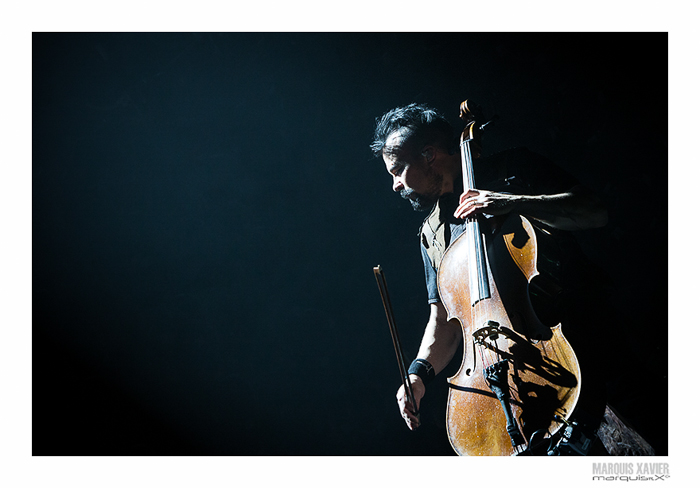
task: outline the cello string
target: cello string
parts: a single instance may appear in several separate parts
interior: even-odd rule
[[[482,282],[483,284],[483,276],[482,261],[479,256],[481,250],[479,246],[480,238],[480,230],[476,218],[472,216],[465,221],[465,225],[471,239],[471,247],[473,251],[469,265],[474,272],[469,274],[470,278],[475,279],[477,283],[470,283],[469,291],[478,295],[475,297],[470,295],[471,307],[472,330],[478,330],[483,324],[483,315],[481,312],[481,306],[483,295]],[[472,165],[472,160],[471,149],[466,139],[461,142],[463,170],[463,188],[468,191],[474,188],[475,184]],[[486,370],[487,364],[491,363],[491,356],[488,351],[484,351],[485,347],[482,343],[477,343],[479,352],[480,360],[482,364],[482,371]]]
[[[476,297],[471,296],[472,308],[472,324],[473,330],[477,330],[484,325],[484,316],[481,312],[482,302],[485,296],[483,285],[485,281],[485,271],[483,267],[484,261],[480,258],[483,251],[481,247],[481,234],[478,222],[475,216],[470,216],[464,224],[469,228],[470,237],[472,242],[471,247],[474,251],[472,255],[472,262],[468,265],[475,270],[470,276],[475,278],[476,284],[471,284],[470,289],[478,294]],[[471,149],[468,143],[468,140],[464,140],[461,145],[462,149],[463,173],[463,186],[467,191],[474,189],[475,184],[472,165],[472,160]],[[479,344],[480,357],[484,372],[488,364],[491,364],[493,360],[492,354],[488,351],[484,351],[486,345]]]
[[[488,366],[493,365],[492,351],[486,346],[485,341],[481,340],[479,344],[479,348],[482,365],[482,370],[484,374]],[[482,307],[482,303],[480,300],[473,308],[476,320],[475,325],[481,324],[483,321],[483,315],[484,315],[481,311]]]

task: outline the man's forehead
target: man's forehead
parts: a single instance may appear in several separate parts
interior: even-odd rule
[[[402,149],[406,139],[405,131],[400,129],[393,132],[386,138],[383,150],[384,153],[388,155],[396,155]]]
[[[386,140],[385,146],[396,145],[401,145],[405,139],[405,135],[403,130],[399,129],[389,134]]]

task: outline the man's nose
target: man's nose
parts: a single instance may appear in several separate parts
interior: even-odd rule
[[[397,192],[401,191],[404,187],[403,183],[401,182],[400,178],[396,177],[394,177],[393,184],[393,191]]]

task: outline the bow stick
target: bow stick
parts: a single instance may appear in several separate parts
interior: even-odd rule
[[[385,276],[381,266],[377,266],[373,268],[389,325],[395,351],[404,388],[408,395],[412,405],[413,413],[420,419],[419,413],[417,408],[416,403],[410,383],[408,373],[405,364],[404,356],[395,322],[387,288]]]

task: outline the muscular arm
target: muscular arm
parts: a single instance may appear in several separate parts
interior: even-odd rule
[[[598,197],[583,187],[573,187],[569,192],[550,195],[517,195],[478,190],[470,190],[461,195],[459,206],[453,215],[458,218],[465,218],[478,213],[484,213],[494,215],[502,215],[512,211],[544,223],[552,227],[564,230],[580,230],[601,227],[607,223],[607,212]]]
[[[450,362],[460,344],[462,333],[459,323],[455,321],[447,322],[447,312],[440,302],[431,304],[431,312],[417,356],[430,362],[434,369],[436,374],[443,370]]]
[[[433,367],[436,374],[443,370],[449,363],[459,347],[462,335],[461,327],[457,321],[447,322],[447,313],[442,303],[433,303],[431,307],[430,317],[424,333],[417,357],[428,361]],[[411,410],[410,403],[402,385],[397,393],[397,400],[401,413],[410,429],[413,430],[419,426],[418,419]],[[409,377],[418,409],[420,407],[420,401],[425,393],[425,386],[421,378],[413,374]]]

